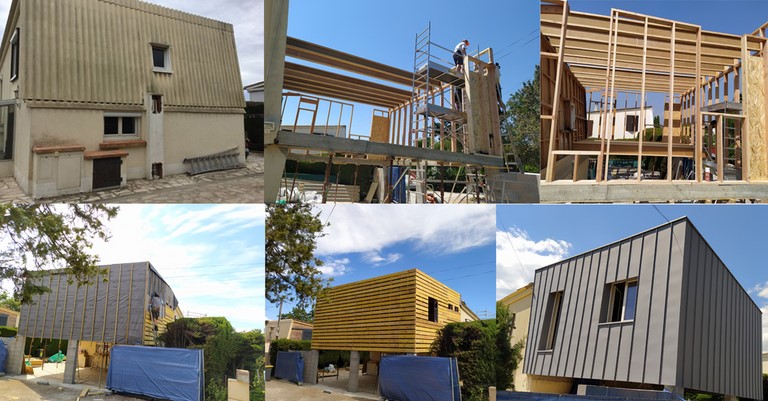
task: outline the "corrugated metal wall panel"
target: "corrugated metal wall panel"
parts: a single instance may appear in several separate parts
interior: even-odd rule
[[[25,0],[21,5],[21,44],[23,57],[21,61],[21,95],[25,100],[135,105],[144,105],[144,93],[162,93],[166,106],[217,109],[244,108],[244,102],[233,30],[231,25],[136,1],[78,0],[57,1],[49,0]],[[173,74],[153,73],[150,43],[169,45]]]

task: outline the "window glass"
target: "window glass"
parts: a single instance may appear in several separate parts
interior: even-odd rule
[[[114,135],[119,133],[119,117],[104,117],[104,135]]]
[[[136,118],[134,117],[122,117],[122,134],[136,134]]]
[[[626,296],[626,300],[624,310],[624,316],[623,320],[634,320],[635,314],[635,310],[637,299],[637,287],[638,283],[636,281],[634,282],[627,283]]]
[[[614,284],[612,287],[612,307],[610,313],[609,321],[613,322],[622,321],[622,311],[624,300],[624,282],[619,284]]]
[[[165,57],[165,53],[167,49],[159,47],[153,47],[152,49],[153,59],[153,63],[154,67],[162,68],[166,68]]]

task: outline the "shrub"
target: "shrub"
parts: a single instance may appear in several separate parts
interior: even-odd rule
[[[0,327],[0,337],[15,337],[17,334],[17,329],[13,327],[1,326]]]
[[[270,344],[269,356],[270,358],[270,365],[274,366],[276,363],[277,353],[280,351],[307,351],[311,349],[311,341],[307,340],[298,340],[282,339],[273,340]]]
[[[462,399],[469,401],[483,401],[488,399],[488,387],[496,385],[496,370],[494,364],[495,358],[488,358],[495,355],[496,349],[496,327],[495,320],[484,321],[461,323],[449,323],[438,331],[438,336],[432,345],[432,352],[442,357],[453,357],[457,359],[459,371],[462,382]]]

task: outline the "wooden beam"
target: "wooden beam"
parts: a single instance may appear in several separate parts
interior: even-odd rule
[[[564,46],[561,46],[558,51],[557,68],[553,98],[553,105],[552,114],[553,118],[550,127],[550,131],[548,147],[548,164],[546,172],[546,181],[549,182],[553,181],[556,162],[552,153],[554,149],[555,135],[558,129],[559,116],[561,99],[560,93],[562,85],[563,75],[563,71],[565,67],[564,60]],[[560,34],[562,38],[566,38],[567,29],[567,25],[570,7],[566,1],[563,6],[561,30]]]

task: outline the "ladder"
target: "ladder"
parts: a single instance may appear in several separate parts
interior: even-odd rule
[[[474,195],[475,197],[476,203],[481,203],[481,199],[485,197],[486,193],[486,179],[485,174],[482,170],[482,167],[472,166],[467,166],[465,174],[466,180],[466,190],[468,202],[470,196]]]
[[[514,144],[515,143],[502,143],[502,154],[504,162],[505,167],[507,172],[517,172],[524,173],[524,165]]]

